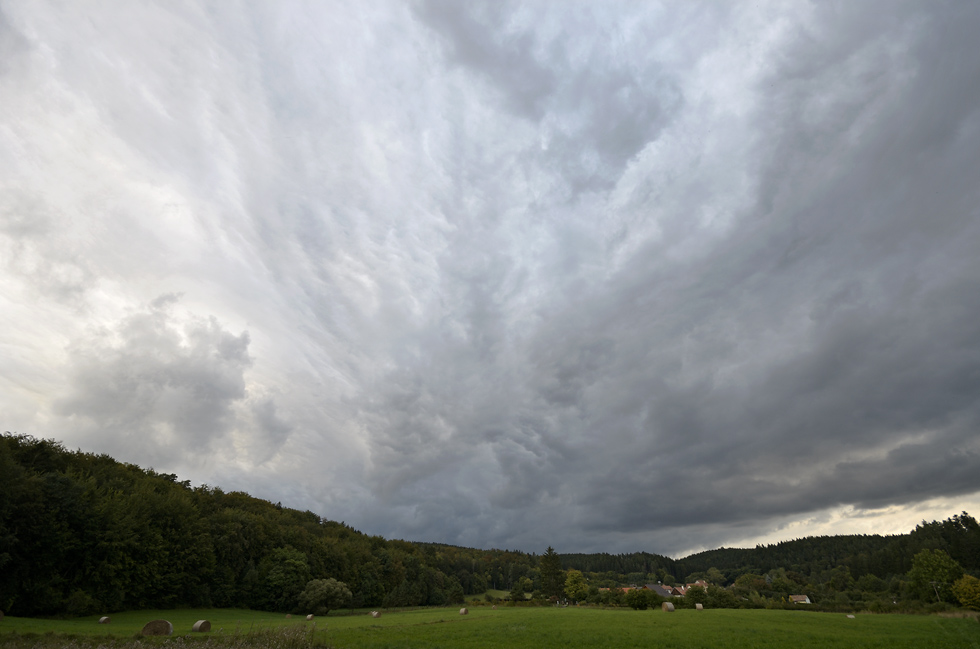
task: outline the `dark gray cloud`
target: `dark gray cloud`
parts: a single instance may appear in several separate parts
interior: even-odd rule
[[[457,395],[430,395],[443,428],[454,430],[461,446],[487,448],[503,477],[488,501],[500,510],[538,508],[549,496],[588,530],[654,531],[711,522],[740,523],[847,504],[871,508],[933,496],[968,495],[980,489],[978,444],[971,438],[977,422],[975,282],[979,270],[969,252],[980,235],[976,211],[963,200],[976,173],[975,147],[930,141],[939,118],[946,134],[969,132],[977,101],[941,117],[918,105],[936,103],[935,95],[960,97],[968,83],[928,56],[941,38],[944,59],[969,59],[966,32],[958,56],[950,54],[950,26],[974,23],[954,8],[909,17],[915,31],[900,22],[874,22],[871,7],[854,14],[818,16],[759,80],[761,137],[753,164],[758,170],[756,197],[705,253],[664,264],[677,238],[648,242],[607,280],[589,285],[583,277],[577,297],[540,295],[542,312],[530,335],[492,359],[466,359],[470,348],[452,351],[454,367],[466,366],[482,380],[465,394],[467,408],[497,413],[489,420],[464,422]],[[496,303],[474,323],[473,344],[492,332],[509,305]],[[426,440],[395,433],[412,450],[400,449],[394,457],[439,456],[426,450]],[[521,357],[519,376],[494,376],[506,363],[500,356]],[[459,55],[460,61],[479,70],[507,59],[489,54],[485,61]],[[441,386],[427,365],[424,376],[411,374],[415,386]],[[431,419],[416,416],[408,428],[436,430]],[[909,156],[894,154],[895,138],[907,139]],[[473,17],[452,17],[461,38]],[[950,472],[941,484],[933,478],[942,466]],[[925,156],[920,139],[939,150]],[[386,402],[377,411],[403,410]],[[500,84],[504,74],[489,73]]]
[[[373,534],[477,546],[666,552],[816,533],[895,531],[980,504],[980,326],[980,189],[980,66],[971,46],[980,11],[965,3],[815,5],[680,3],[663,6],[518,3],[252,7],[144,6],[104,13],[42,3],[6,7],[0,21],[0,106],[0,304],[6,316],[0,413],[6,428],[48,436],[342,519]]]

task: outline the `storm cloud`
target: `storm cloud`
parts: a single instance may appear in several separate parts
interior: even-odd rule
[[[942,518],[980,504],[980,70],[974,42],[980,7],[967,2],[664,4],[507,2],[199,4],[0,4],[0,360],[0,426],[297,506],[387,537],[535,551],[647,551],[665,553],[819,533],[902,532],[923,518]]]

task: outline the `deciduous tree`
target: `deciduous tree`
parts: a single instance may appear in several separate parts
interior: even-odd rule
[[[266,571],[265,584],[265,593],[267,605],[274,610],[283,611],[288,611],[296,605],[298,596],[308,582],[310,576],[308,562],[305,554],[290,546],[275,548],[263,566]]]
[[[352,598],[352,594],[346,584],[333,578],[312,580],[307,583],[305,588],[298,598],[298,607],[301,612],[311,613],[322,616],[327,615],[330,610],[340,607],[350,602]]]
[[[922,599],[930,599],[934,595],[939,602],[950,599],[952,592],[950,588],[953,582],[960,578],[963,573],[962,567],[943,550],[924,550],[913,556],[913,566],[907,576],[912,587]]]
[[[526,577],[520,577],[514,584],[510,592],[510,599],[515,602],[521,602],[526,601],[526,591],[534,587],[530,579]]]
[[[708,599],[707,591],[702,586],[691,586],[685,593],[685,601],[693,604],[697,604],[699,603],[703,605],[707,603]]]
[[[573,569],[568,571],[564,587],[566,595],[574,601],[584,600],[588,592],[588,586],[581,571]]]

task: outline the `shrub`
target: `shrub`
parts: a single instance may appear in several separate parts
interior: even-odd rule
[[[84,616],[93,614],[99,611],[100,607],[100,603],[87,593],[77,588],[66,600],[65,605],[68,613],[73,616]]]
[[[707,588],[706,594],[707,596],[707,606],[710,608],[737,608],[737,602],[734,594],[729,590],[712,585]]]
[[[626,604],[635,610],[644,610],[648,608],[649,602],[647,595],[648,591],[640,589],[632,589],[626,592],[625,597]]]
[[[965,575],[954,583],[952,587],[952,592],[962,606],[975,610],[980,610],[980,579],[969,575]]]
[[[693,609],[698,602],[703,605],[708,602],[708,595],[706,590],[700,586],[693,586],[687,590],[684,598],[686,602],[690,603]]]

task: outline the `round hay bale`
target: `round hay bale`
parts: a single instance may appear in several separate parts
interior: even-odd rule
[[[381,616],[381,612],[377,611],[373,611],[372,610],[371,615],[373,618],[380,618]]]
[[[168,636],[173,634],[173,625],[167,620],[160,619],[149,622],[142,628],[141,633],[142,636]]]
[[[98,622],[100,624],[107,624],[111,622],[111,621],[110,617],[106,616],[100,617],[100,618]]]
[[[314,615],[312,614],[310,614],[306,616],[306,620],[308,621],[312,621],[314,619]]]
[[[209,632],[211,629],[211,623],[207,620],[199,620],[193,625],[192,630],[194,632]]]
[[[696,610],[701,611],[699,610],[704,610],[704,608],[702,604],[701,603],[697,603],[696,606]]]
[[[461,608],[459,612],[461,616],[462,615],[467,615],[468,613],[468,609],[466,608]]]
[[[665,612],[674,612],[675,608],[673,604],[669,602],[663,602],[662,606],[662,610]]]

